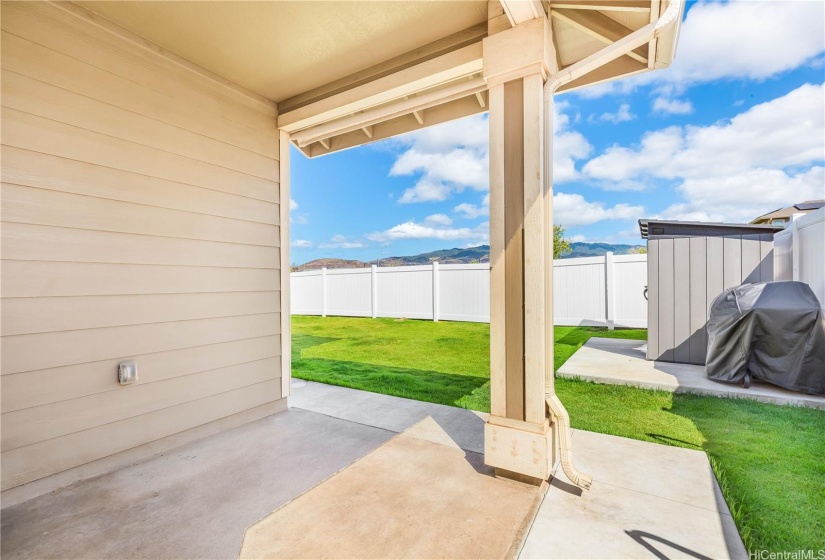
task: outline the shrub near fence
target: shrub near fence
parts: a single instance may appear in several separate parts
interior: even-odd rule
[[[431,265],[345,269],[325,269],[291,273],[291,311],[296,315],[383,317],[476,322],[489,322],[489,264],[440,264],[435,262]],[[554,321],[557,325],[580,326],[637,327],[647,327],[647,302],[643,294],[647,281],[647,255],[614,255],[609,252],[606,256],[554,260]]]

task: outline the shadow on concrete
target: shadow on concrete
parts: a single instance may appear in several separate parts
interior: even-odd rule
[[[465,450],[465,459],[474,469],[477,473],[486,476],[495,477],[495,469],[489,466],[484,463],[484,455],[479,453],[470,452]]]
[[[648,541],[654,541],[667,546],[685,555],[701,560],[712,560],[712,559],[690,549],[656,535],[642,531],[635,530],[631,531],[625,531],[625,533],[655,556],[661,560],[670,560],[670,557],[665,554]]]
[[[550,482],[550,486],[558,489],[571,495],[579,497],[583,494],[583,489],[571,483],[561,480],[559,476],[555,476]]]

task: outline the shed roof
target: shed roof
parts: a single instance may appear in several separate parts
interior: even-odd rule
[[[701,222],[666,220],[658,220],[640,219],[639,225],[642,238],[665,236],[669,237],[698,236],[719,237],[727,235],[734,235],[768,233],[772,234],[782,230],[783,226],[756,224],[744,224],[713,222]]]
[[[811,200],[809,201],[801,202],[789,207],[778,209],[760,216],[751,221],[750,223],[754,224],[775,219],[784,218],[790,218],[795,214],[802,212],[809,212],[821,208],[825,206],[825,200]]]

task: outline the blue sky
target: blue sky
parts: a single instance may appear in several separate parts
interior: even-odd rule
[[[825,3],[817,1],[742,1],[689,3],[675,60],[671,68],[556,96],[554,154],[555,221],[565,226],[569,238],[579,241],[641,244],[636,223],[641,218],[745,222],[765,212],[808,199],[825,198]],[[487,115],[477,115],[403,136],[310,160],[293,148],[291,167],[292,202],[291,261],[299,264],[322,256],[363,260],[488,243]]]

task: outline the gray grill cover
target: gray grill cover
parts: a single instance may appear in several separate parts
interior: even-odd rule
[[[710,379],[735,383],[741,382],[748,373],[753,379],[765,381],[785,388],[810,394],[825,395],[825,320],[816,296],[807,284],[799,282],[770,282],[744,285],[726,290],[712,302],[707,326],[708,336],[706,371]]]

